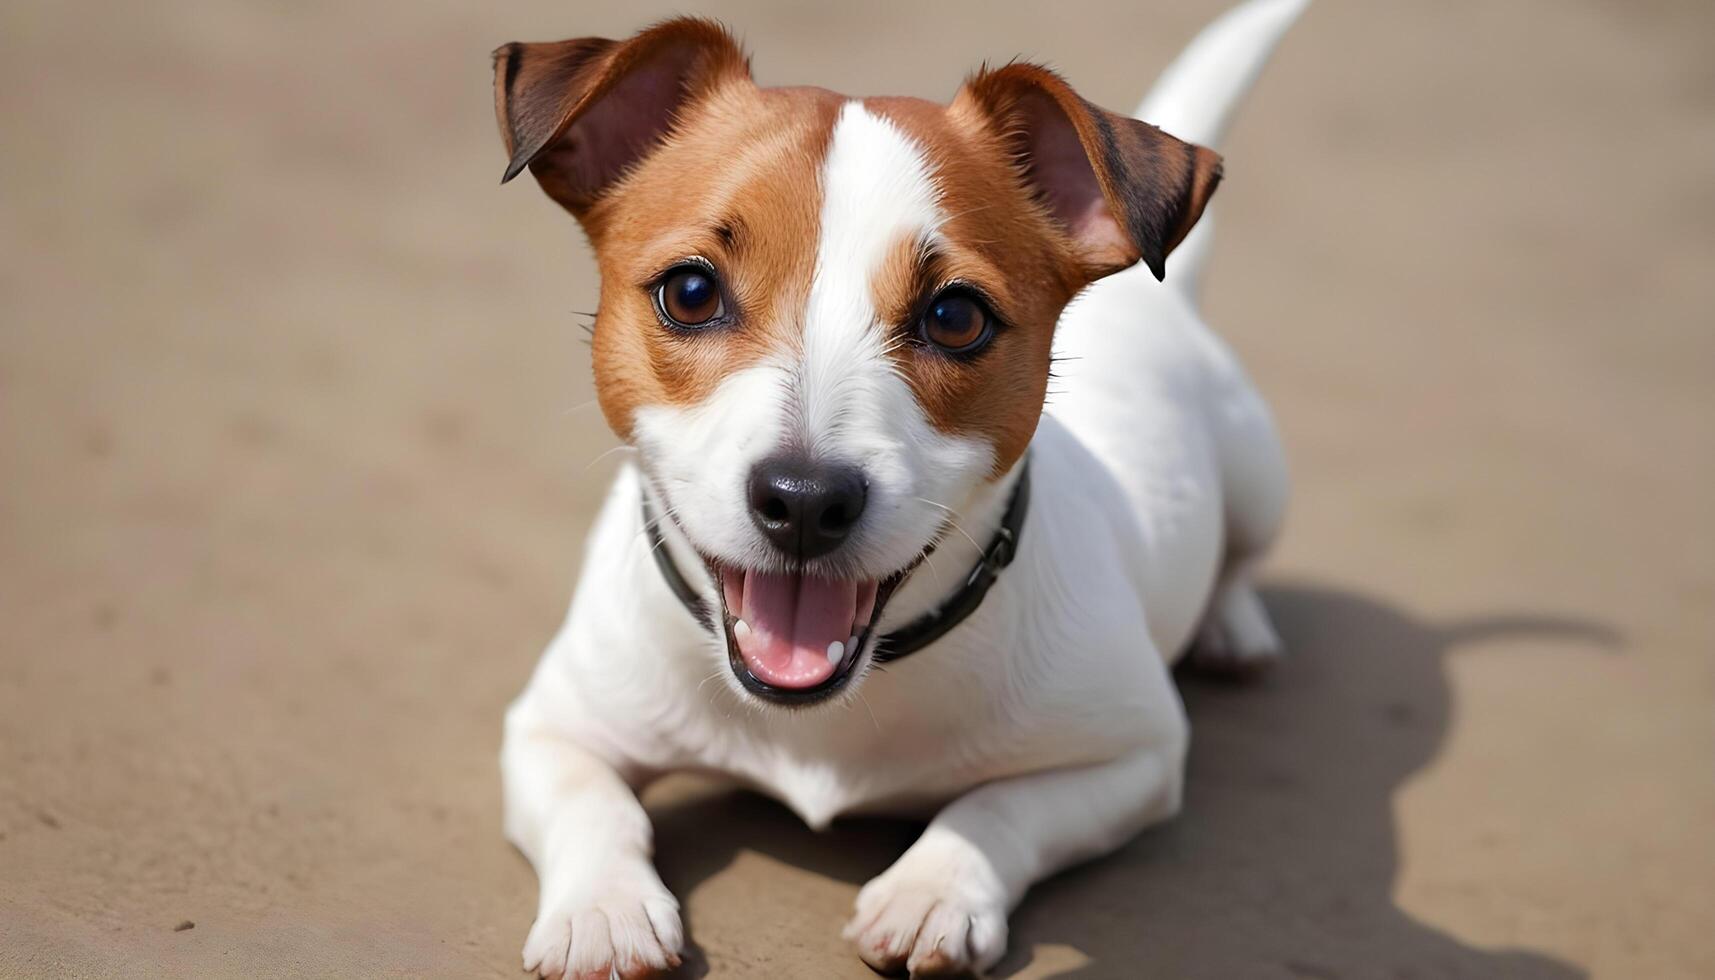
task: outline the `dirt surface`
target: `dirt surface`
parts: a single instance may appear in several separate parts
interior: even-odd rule
[[[586,525],[612,466],[578,325],[595,301],[594,270],[575,227],[525,181],[502,189],[486,55],[500,41],[628,32],[669,9],[664,4],[56,4],[27,0],[0,11],[0,975],[516,976],[535,880],[499,834],[498,721],[563,612]],[[1296,505],[1267,593],[1294,656],[1258,686],[1183,683],[1195,730],[1186,814],[1107,860],[1044,884],[1018,912],[1003,977],[1715,977],[1715,209],[1715,5],[1524,0],[1509,3],[1324,4],[1289,37],[1229,144],[1208,310],[1276,406],[1295,465]],[[705,7],[742,30],[763,80],[944,97],[977,61],[1022,53],[1054,62],[1093,100],[1124,109],[1219,3],[1165,1],[1030,9],[967,3]],[[664,876],[688,907],[692,977],[867,977],[837,934],[855,891],[911,839],[909,825],[858,821],[815,836],[769,801],[680,781],[650,791]]]

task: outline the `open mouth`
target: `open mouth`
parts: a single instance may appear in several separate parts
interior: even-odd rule
[[[873,628],[884,606],[910,569],[876,580],[823,579],[797,571],[767,572],[724,566],[706,559],[711,575],[720,582],[721,616],[731,668],[746,690],[777,703],[802,705],[828,698],[844,686],[873,636]]]

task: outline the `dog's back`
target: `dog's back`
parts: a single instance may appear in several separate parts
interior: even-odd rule
[[[1169,263],[1167,280],[1159,282],[1141,265],[1097,282],[1064,312],[1055,339],[1055,378],[1047,409],[1103,463],[1130,498],[1146,548],[1138,563],[1152,637],[1162,653],[1175,658],[1187,644],[1221,582],[1272,543],[1284,510],[1287,489],[1284,459],[1269,413],[1229,350],[1204,324],[1196,303],[1212,229],[1207,214]],[[1136,114],[1179,137],[1218,149],[1237,107],[1278,42],[1306,5],[1306,0],[1254,0],[1213,22],[1165,72]]]

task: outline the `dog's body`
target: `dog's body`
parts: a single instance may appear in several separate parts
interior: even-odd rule
[[[871,964],[923,973],[989,967],[1005,949],[1006,915],[1033,882],[1071,863],[1107,852],[1178,808],[1188,727],[1168,670],[1196,637],[1197,656],[1239,667],[1272,659],[1280,648],[1247,574],[1277,532],[1287,491],[1282,455],[1266,410],[1230,354],[1199,320],[1194,297],[1207,229],[1183,247],[1171,279],[1158,283],[1142,263],[1100,279],[1065,309],[1053,334],[1055,393],[1023,452],[994,474],[961,487],[915,481],[943,521],[933,555],[876,608],[879,629],[895,628],[936,607],[963,579],[997,529],[1023,466],[1030,466],[1031,498],[1020,553],[972,615],[923,652],[878,671],[854,648],[842,668],[862,675],[862,687],[815,710],[762,709],[727,672],[733,637],[716,637],[686,611],[651,558],[643,501],[660,514],[663,545],[701,594],[718,595],[707,543],[690,539],[699,502],[669,495],[678,459],[707,461],[709,433],[773,425],[746,417],[768,403],[757,368],[736,373],[694,406],[640,406],[629,425],[645,460],[622,469],[595,525],[571,613],[508,717],[503,755],[508,835],[537,866],[543,892],[524,964],[547,975],[639,975],[674,963],[681,937],[676,905],[649,864],[649,823],[633,794],[653,777],[674,770],[716,771],[781,800],[817,829],[841,814],[867,813],[934,817],[922,839],[862,892],[848,933]],[[1169,73],[1141,112],[1180,137],[1216,143],[1233,106],[1301,5],[1295,0],[1259,0],[1210,29]],[[849,152],[856,164],[823,168],[821,254],[916,206],[909,192],[869,186],[898,140],[853,102],[833,122],[830,158]],[[987,447],[930,425],[872,464],[929,469]],[[838,198],[848,185],[854,201],[893,203],[842,218]],[[808,316],[804,347],[830,342],[807,336],[830,316]],[[869,398],[900,397],[878,380]],[[812,315],[822,301],[818,279],[807,300]]]

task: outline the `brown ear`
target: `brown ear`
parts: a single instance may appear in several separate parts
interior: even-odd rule
[[[509,181],[528,166],[548,195],[580,217],[611,184],[658,145],[684,107],[724,81],[749,78],[749,64],[735,40],[717,23],[695,18],[678,18],[658,24],[625,41],[586,38],[547,43],[510,43],[494,51],[496,112],[510,160],[502,182]]]
[[[980,72],[966,82],[953,106],[975,106],[1016,154],[1027,183],[1050,215],[1069,235],[1090,278],[1098,278],[1143,261],[1159,280],[1165,277],[1165,258],[1194,226],[1221,177],[1221,157],[1210,149],[1183,142],[1146,123],[1100,109],[1082,99],[1056,73],[1036,65],[1016,63]]]

